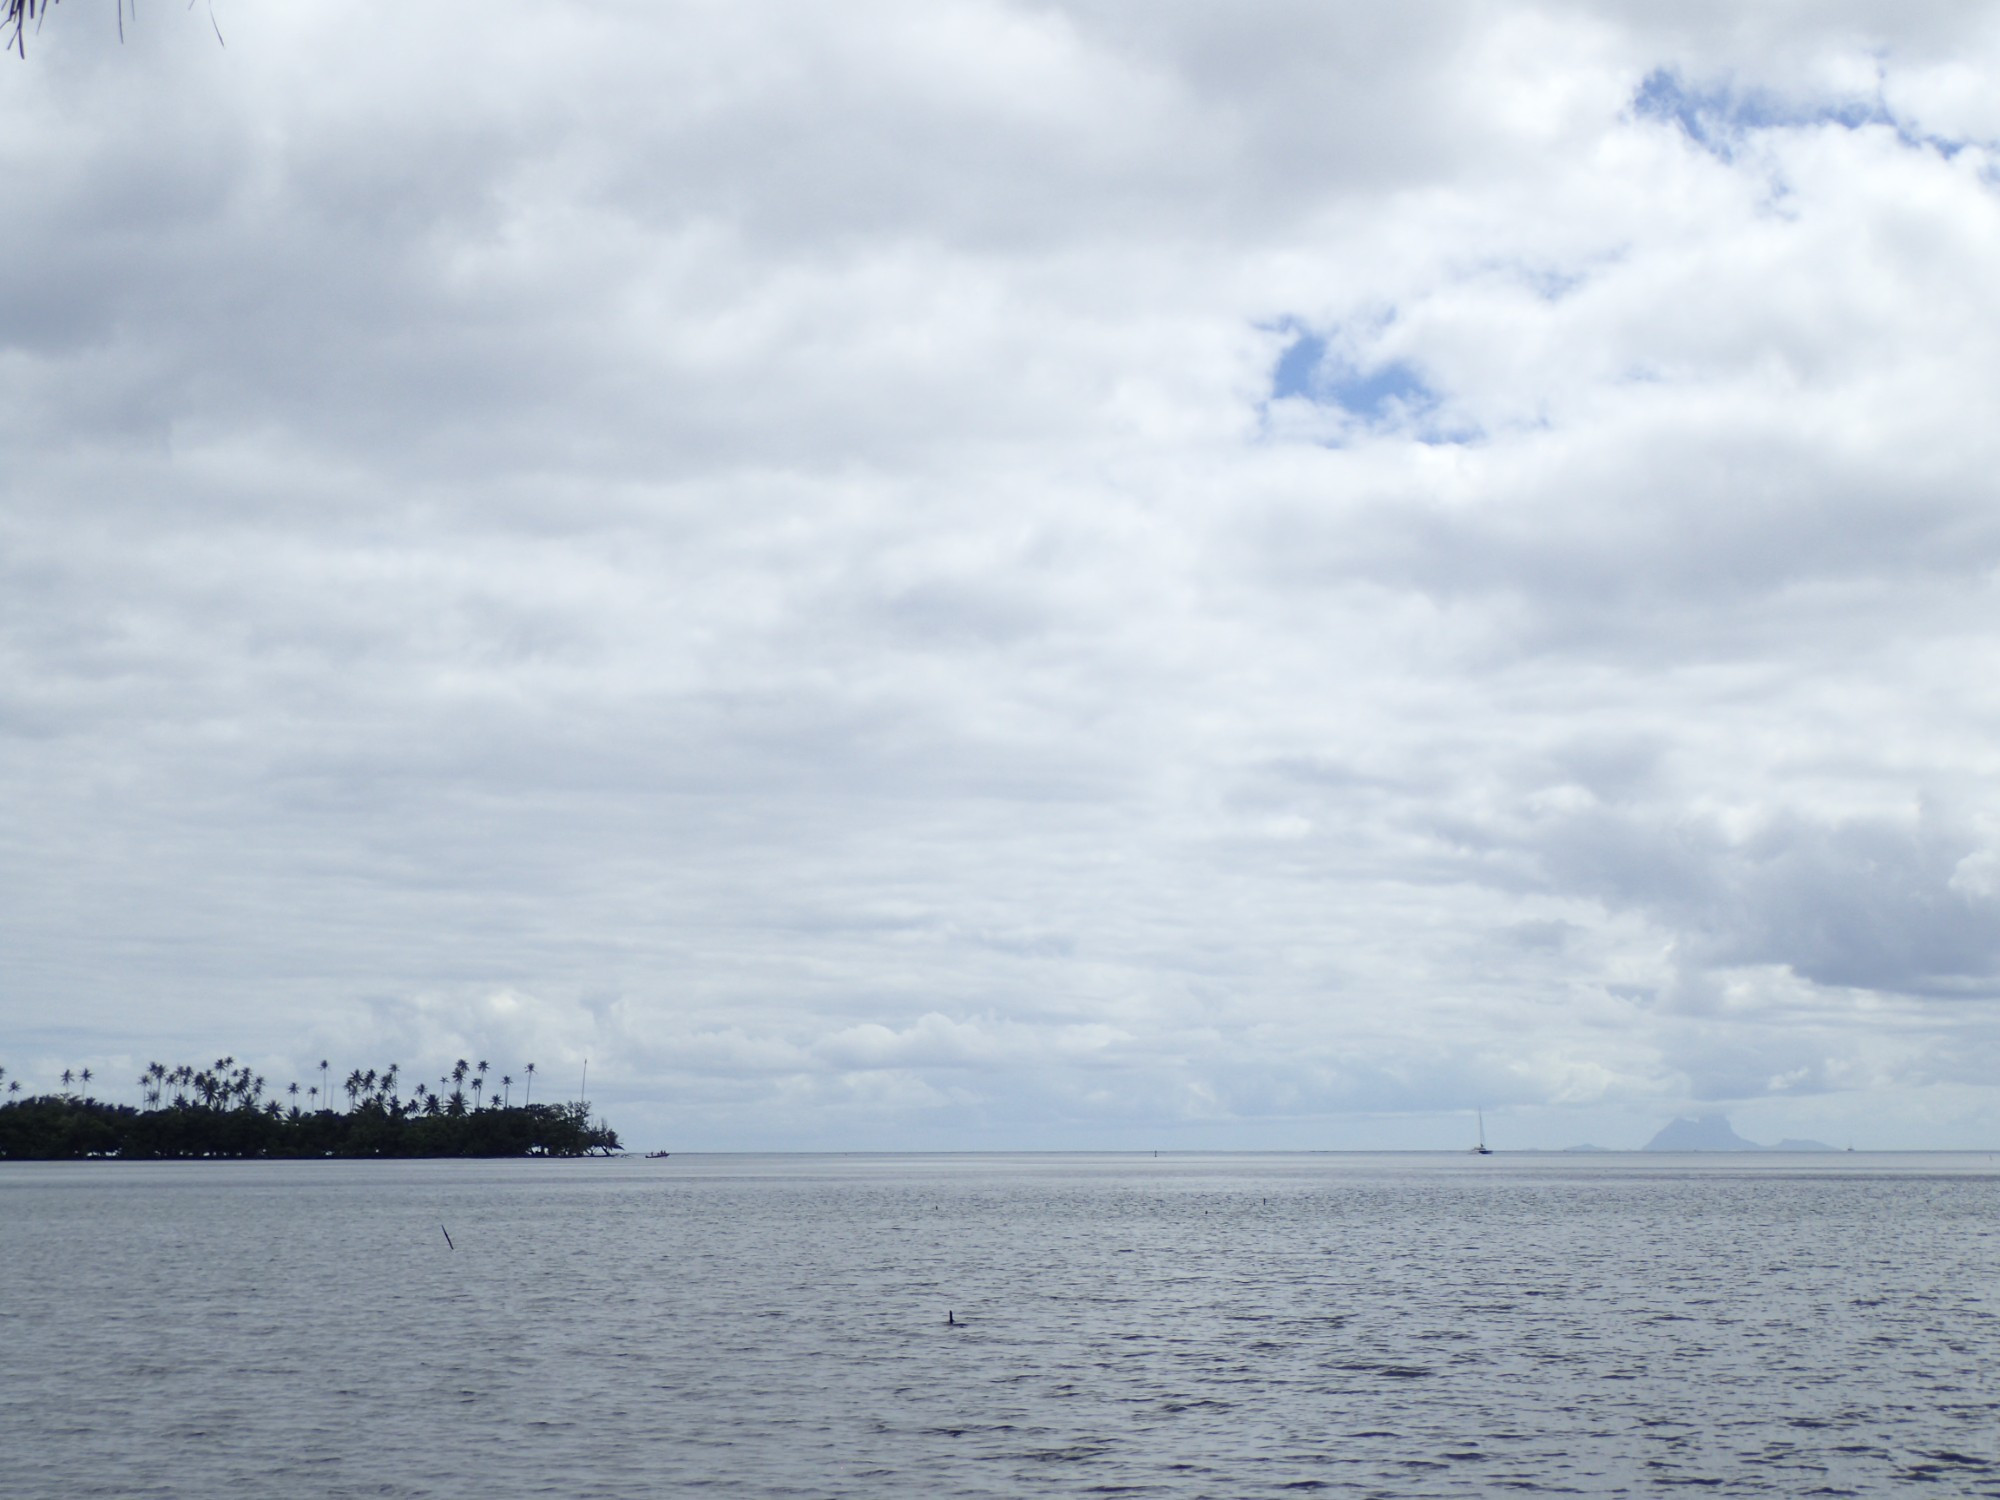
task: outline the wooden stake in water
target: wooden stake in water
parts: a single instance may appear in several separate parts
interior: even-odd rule
[[[455,1250],[455,1246],[452,1241],[448,1231],[445,1226],[441,1225],[441,1230],[447,1243],[448,1249]]]

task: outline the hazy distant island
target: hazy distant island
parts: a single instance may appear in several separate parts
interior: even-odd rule
[[[1694,1118],[1677,1118],[1661,1129],[1642,1149],[1657,1152],[1829,1152],[1837,1149],[1819,1141],[1787,1138],[1772,1146],[1760,1145],[1737,1134],[1723,1114],[1708,1114]]]
[[[227,1056],[208,1069],[151,1064],[140,1077],[141,1107],[90,1097],[91,1074],[64,1071],[62,1092],[19,1097],[20,1081],[8,1083],[6,1102],[0,1104],[0,1160],[388,1157],[575,1157],[621,1150],[615,1130],[591,1122],[587,1101],[512,1104],[510,1076],[500,1103],[485,1099],[487,1063],[458,1062],[436,1089],[419,1082],[405,1099],[397,1069],[354,1071],[345,1081],[348,1109],[336,1110],[323,1101],[333,1090],[316,1085],[305,1091],[310,1107],[299,1106],[300,1084],[289,1084],[290,1107],[265,1096],[265,1079]]]

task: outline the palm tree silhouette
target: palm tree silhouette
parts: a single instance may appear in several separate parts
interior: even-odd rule
[[[95,1068],[61,1069],[61,1096],[47,1096],[46,1104],[91,1122],[93,1132],[106,1133],[107,1155],[128,1152],[189,1156],[410,1155],[467,1150],[480,1155],[533,1154],[576,1155],[617,1149],[615,1134],[582,1119],[579,1107],[565,1103],[548,1108],[531,1138],[481,1126],[477,1114],[512,1109],[513,1074],[494,1074],[490,1062],[459,1059],[437,1088],[418,1082],[407,1104],[393,1087],[401,1070],[354,1069],[346,1078],[351,1117],[330,1114],[324,1122],[300,1109],[299,1098],[331,1106],[332,1080],[307,1088],[297,1079],[275,1089],[250,1066],[225,1056],[202,1068],[148,1063],[135,1081],[144,1102],[140,1111],[94,1097]],[[25,1082],[0,1066],[0,1105],[22,1096]],[[490,1079],[502,1087],[502,1104],[493,1106],[484,1094]],[[151,1121],[151,1129],[127,1136],[124,1128]],[[437,1124],[439,1115],[461,1122],[456,1127]]]
[[[532,1080],[536,1070],[536,1065],[531,1062],[525,1065],[524,1096],[524,1108],[531,1100]]]

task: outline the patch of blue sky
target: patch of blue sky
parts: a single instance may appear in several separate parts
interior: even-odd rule
[[[1880,97],[1802,104],[1756,90],[1739,91],[1731,83],[1691,84],[1670,68],[1657,68],[1646,76],[1633,98],[1633,110],[1641,117],[1675,123],[1694,144],[1723,160],[1730,160],[1742,139],[1753,131],[1832,124],[1851,130],[1870,125],[1888,125],[1901,131]]]
[[[1424,443],[1466,443],[1477,434],[1441,425],[1436,419],[1444,402],[1413,365],[1397,359],[1363,367],[1332,355],[1326,338],[1292,322],[1278,325],[1293,335],[1273,368],[1269,400],[1295,399],[1341,411],[1370,431],[1402,431]]]
[[[1325,369],[1322,382],[1323,400],[1337,404],[1372,427],[1434,412],[1440,399],[1413,368],[1397,360],[1367,370]]]
[[[1315,399],[1319,372],[1327,353],[1325,340],[1307,331],[1300,329],[1294,331],[1293,339],[1280,356],[1273,373],[1271,399],[1302,397],[1309,400]]]
[[[1894,115],[1880,95],[1808,104],[1784,99],[1760,90],[1738,90],[1728,82],[1692,85],[1674,70],[1662,67],[1648,74],[1634,95],[1632,108],[1638,116],[1674,123],[1697,146],[1724,161],[1732,160],[1736,148],[1752,131],[1832,125],[1851,130],[1872,126],[1889,126],[1905,146],[1933,149],[1948,159],[1975,142],[1916,131]]]

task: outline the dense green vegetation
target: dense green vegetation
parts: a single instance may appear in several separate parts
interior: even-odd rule
[[[139,1080],[143,1107],[90,1098],[91,1073],[64,1071],[62,1092],[21,1097],[19,1080],[11,1082],[0,1110],[0,1159],[37,1160],[113,1157],[128,1159],[247,1157],[448,1157],[579,1156],[620,1150],[616,1132],[591,1122],[588,1103],[512,1104],[510,1076],[499,1104],[485,1100],[487,1063],[458,1062],[435,1090],[422,1083],[403,1098],[397,1068],[352,1072],[344,1084],[348,1107],[338,1111],[320,1102],[331,1090],[317,1085],[305,1091],[312,1108],[299,1107],[300,1085],[289,1084],[290,1107],[265,1096],[265,1079],[226,1057],[207,1070],[151,1064]]]

